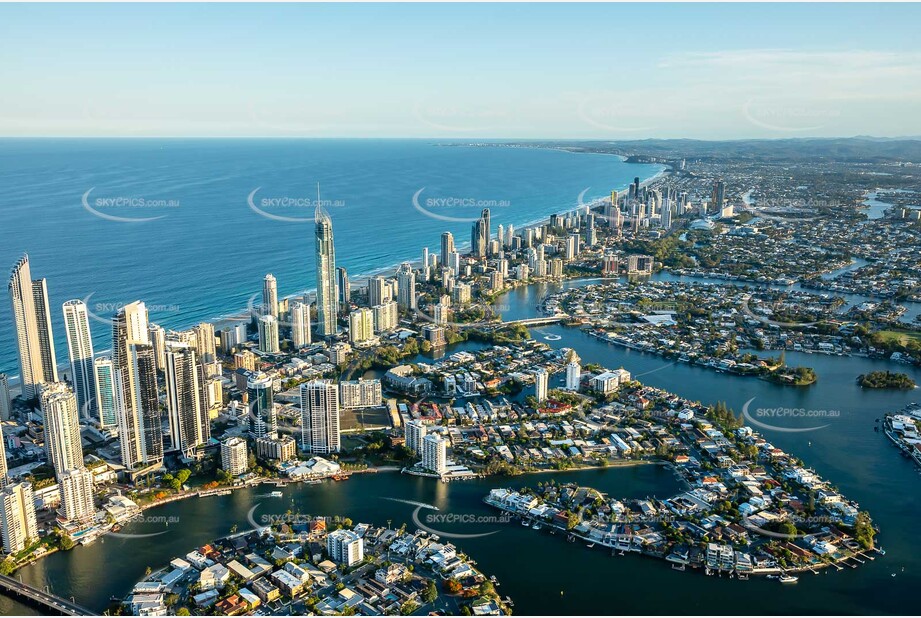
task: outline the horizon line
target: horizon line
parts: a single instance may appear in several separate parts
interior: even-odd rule
[[[876,135],[859,134],[857,135],[761,137],[710,138],[678,137],[611,138],[607,137],[469,137],[447,136],[332,136],[272,135],[20,135],[0,135],[0,140],[35,140],[44,139],[67,140],[91,139],[95,140],[124,139],[161,139],[178,140],[185,139],[208,140],[247,139],[311,140],[441,140],[472,142],[478,140],[519,142],[528,141],[563,142],[625,142],[662,141],[732,142],[755,141],[835,140],[840,139],[907,140],[914,141],[921,140],[921,135],[880,136]]]

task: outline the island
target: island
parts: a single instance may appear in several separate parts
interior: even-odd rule
[[[857,381],[860,386],[864,388],[877,389],[911,389],[916,387],[916,384],[912,378],[906,374],[887,371],[874,371],[867,374],[862,374],[858,376]]]
[[[433,613],[452,615],[508,615],[511,599],[502,600],[497,593],[495,576],[488,578],[475,568],[475,563],[453,545],[426,531],[408,532],[405,527],[396,529],[353,523],[349,518],[308,516],[291,513],[268,517],[270,525],[221,538],[171,560],[169,564],[146,575],[114,610],[135,615],[304,615],[403,615]]]

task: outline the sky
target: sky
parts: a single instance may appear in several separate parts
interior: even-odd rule
[[[628,139],[661,138],[729,139],[867,135],[921,137],[921,6],[904,4],[334,4],[199,4],[0,4],[0,136],[209,136]]]

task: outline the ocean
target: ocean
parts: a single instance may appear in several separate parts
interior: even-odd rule
[[[438,140],[192,139],[2,139],[0,145],[0,263],[12,266],[22,253],[29,253],[33,278],[47,277],[59,364],[67,359],[61,304],[69,299],[84,299],[95,319],[91,325],[96,352],[111,347],[108,319],[121,304],[143,299],[150,310],[150,320],[168,328],[181,328],[241,311],[260,290],[265,273],[275,274],[281,296],[315,288],[313,217],[319,183],[321,201],[333,219],[338,265],[346,267],[352,277],[385,269],[405,260],[420,260],[423,247],[439,252],[441,232],[451,230],[459,247],[469,246],[471,222],[483,207],[490,207],[493,235],[499,224],[520,227],[625,188],[637,176],[645,180],[661,172],[663,166],[625,163],[620,157],[549,149],[476,146]],[[19,370],[9,308],[0,323],[0,372],[18,376]]]

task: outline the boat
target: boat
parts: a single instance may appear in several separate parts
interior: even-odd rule
[[[678,571],[685,571],[686,569],[685,565],[673,564],[672,565],[671,569]]]
[[[273,497],[278,498],[283,497],[283,493],[280,491],[273,491],[268,494],[270,496],[268,497]]]
[[[533,524],[535,525],[531,526],[533,530],[540,530],[541,528],[541,527],[540,523],[535,523]]]
[[[590,543],[585,546],[588,548],[593,548],[595,545],[595,543]]]
[[[784,574],[779,577],[780,583],[785,584],[792,584],[798,582],[798,577]]]
[[[526,527],[530,525],[528,520],[526,519],[522,519],[521,524],[521,525]]]

